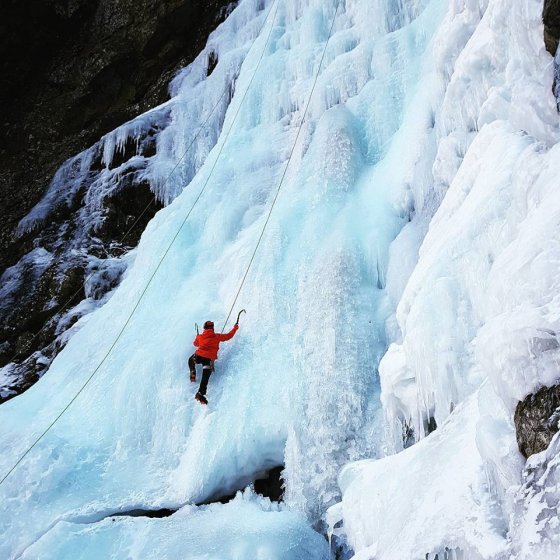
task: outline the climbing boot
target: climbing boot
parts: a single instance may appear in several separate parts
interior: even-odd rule
[[[196,370],[190,370],[190,381],[192,382],[196,382]]]
[[[208,401],[204,395],[203,395],[199,392],[197,392],[195,396],[195,399],[202,404],[207,405],[208,403]]]

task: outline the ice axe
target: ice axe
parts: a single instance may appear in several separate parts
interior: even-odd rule
[[[199,328],[198,323],[195,322],[195,326],[197,335],[199,334]]]
[[[235,325],[236,324],[240,323],[239,322],[241,313],[246,313],[246,311],[247,310],[243,309],[239,311]]]

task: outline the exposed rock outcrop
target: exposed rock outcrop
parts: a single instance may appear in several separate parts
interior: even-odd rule
[[[161,207],[141,173],[148,161],[147,155],[153,151],[154,135],[148,135],[138,142],[138,146],[118,168],[112,170],[102,165],[102,145],[98,144],[63,165],[54,182],[54,200],[45,202],[45,215],[38,225],[31,221],[20,235],[20,245],[29,251],[14,265],[8,268],[0,277],[0,367],[9,363],[0,380],[0,402],[23,391],[36,381],[68,339],[67,332],[79,318],[104,302],[113,288],[117,286],[129,260],[128,252],[135,247],[147,223]]]
[[[517,405],[514,417],[518,446],[520,451],[526,458],[547,448],[554,436],[559,431],[560,413],[560,384],[552,387],[545,387],[533,394],[529,395]]]
[[[557,107],[560,112],[560,70],[559,59],[557,55],[558,46],[560,38],[560,0],[544,0],[543,9],[544,41],[546,48],[551,55],[555,57],[554,66],[554,77],[553,92],[557,101]]]
[[[560,35],[560,0],[544,0],[543,9],[544,37],[545,45],[548,51],[554,56],[558,47]]]

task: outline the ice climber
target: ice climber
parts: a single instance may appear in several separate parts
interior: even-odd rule
[[[225,334],[214,333],[214,323],[206,320],[202,334],[197,334],[193,342],[197,349],[193,355],[189,358],[188,363],[190,371],[190,378],[191,382],[196,382],[196,364],[202,364],[202,377],[199,389],[195,396],[196,400],[203,404],[208,404],[206,397],[206,393],[209,379],[211,374],[214,370],[214,361],[217,359],[220,342],[229,340],[234,336],[238,329],[238,322],[236,322],[231,331]]]

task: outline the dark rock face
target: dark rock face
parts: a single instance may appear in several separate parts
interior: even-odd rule
[[[560,67],[559,63],[560,59],[556,56],[560,38],[560,0],[544,0],[543,9],[544,37],[545,46],[549,53],[555,57],[554,66],[554,75],[553,92],[557,101],[557,107],[560,113]]]
[[[552,387],[546,387],[528,396],[517,405],[514,417],[518,446],[520,451],[526,458],[547,448],[553,437],[559,431],[560,413],[560,384]]]
[[[13,243],[14,229],[21,218],[40,200],[55,171],[65,160],[92,144],[101,136],[126,121],[165,100],[169,79],[178,68],[187,64],[202,50],[208,35],[227,14],[233,3],[223,0],[206,0],[199,2],[184,0],[38,0],[9,0],[3,3],[0,21],[0,62],[4,85],[0,91],[0,102],[3,108],[4,132],[0,141],[0,198],[3,203],[3,219],[0,225],[0,272],[21,257],[19,243]]]
[[[264,478],[257,479],[254,483],[254,489],[256,493],[268,498],[272,501],[279,502],[283,500],[284,490],[284,482],[282,477],[282,473],[285,467],[282,465],[269,470]]]
[[[210,32],[229,14],[235,3],[222,0],[187,1],[178,0],[6,0],[0,21],[0,58],[4,84],[0,92],[0,101],[4,109],[4,132],[0,144],[0,196],[3,204],[0,226],[0,368],[16,359],[4,376],[9,382],[0,387],[0,402],[25,390],[43,373],[67,339],[64,334],[80,316],[102,301],[118,283],[127,265],[126,253],[135,247],[147,223],[161,206],[140,173],[154,152],[158,123],[139,140],[117,151],[108,169],[103,163],[101,149],[94,144],[102,135],[166,99],[168,82],[178,68],[185,66],[201,51]],[[18,224],[42,198],[51,181],[58,181],[62,192],[43,219],[18,230]],[[119,167],[118,177],[105,179],[108,186],[93,203],[89,199],[100,177]],[[83,155],[73,156],[90,146],[85,153],[92,159],[85,164]]]
[[[558,47],[560,35],[560,0],[544,0],[543,11],[544,35],[544,41],[548,52],[554,56]]]

